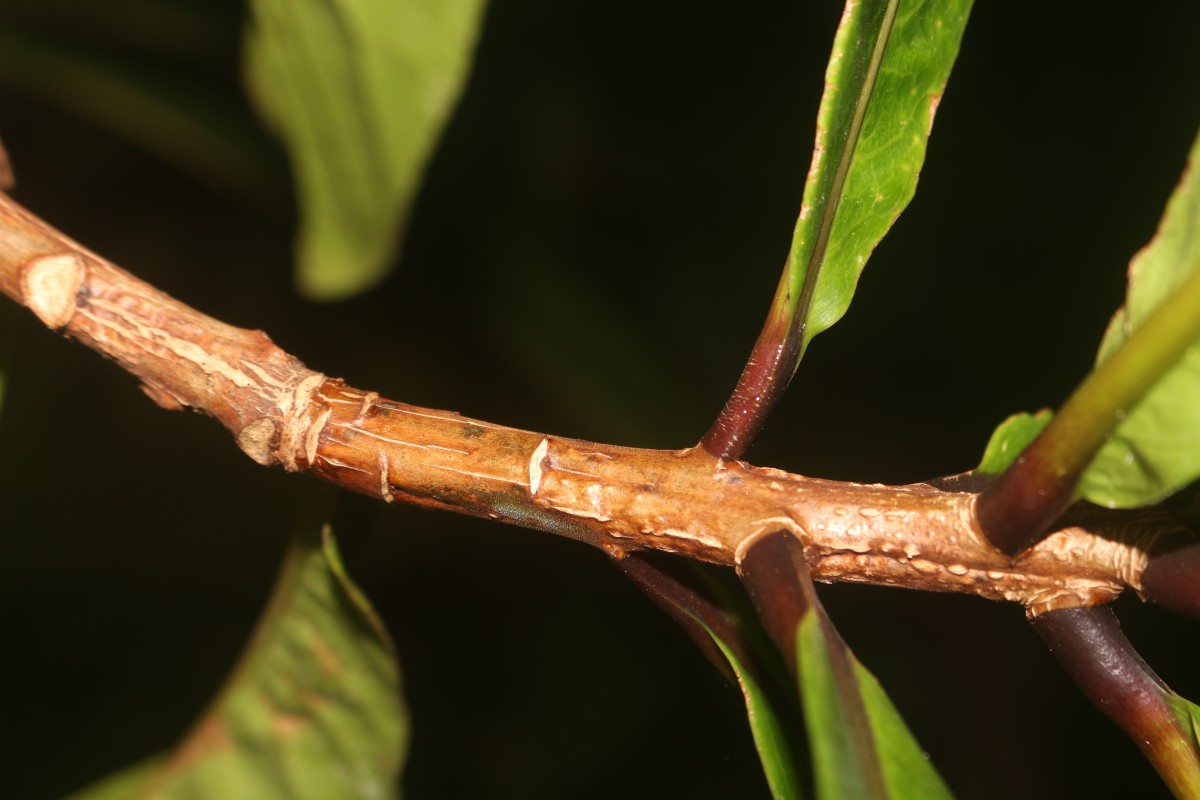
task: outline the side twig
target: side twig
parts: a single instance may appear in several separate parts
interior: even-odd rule
[[[1032,623],[1066,671],[1096,706],[1126,732],[1145,754],[1178,798],[1200,798],[1200,758],[1189,726],[1185,727],[1171,706],[1172,692],[1139,655],[1125,636],[1112,609],[1095,607],[1057,610],[1035,618]]]
[[[1040,540],[1075,498],[1074,492],[1081,475],[1111,432],[1138,401],[1200,336],[1200,270],[1186,280],[1130,338],[1080,384],[1051,422],[994,484],[984,490],[979,500],[978,515],[982,527],[991,542],[1005,552],[1016,553]]]

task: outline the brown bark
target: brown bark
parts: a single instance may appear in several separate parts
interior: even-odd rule
[[[985,541],[975,520],[976,493],[947,491],[927,485],[879,486],[820,480],[714,457],[701,448],[667,451],[635,449],[543,435],[386,400],[310,370],[273,344],[264,333],[236,328],[207,317],[149,286],[67,238],[5,196],[0,196],[0,289],[54,328],[111,358],[138,378],[148,395],[168,410],[190,407],[215,417],[234,434],[240,447],[257,462],[313,474],[336,485],[378,497],[496,519],[580,539],[615,554],[641,549],[662,550],[722,564],[736,564],[754,538],[784,529],[801,539],[812,576],[819,581],[847,581],[969,593],[1021,603],[1030,613],[1109,602],[1128,587],[1138,591],[1150,544],[1163,534],[1179,530],[1168,516],[1151,511],[1138,514],[1086,511],[1035,547],[1010,558]]]

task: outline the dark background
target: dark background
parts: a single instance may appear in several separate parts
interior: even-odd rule
[[[5,0],[0,19],[0,131],[21,181],[15,197],[83,243],[203,311],[235,324],[261,328],[311,366],[394,398],[536,430],[630,445],[677,448],[696,442],[730,390],[771,298],[798,206],[838,3],[498,2],[489,12],[471,81],[428,174],[398,270],[378,291],[341,305],[309,305],[290,291],[291,212],[284,159],[257,128],[238,91],[237,58],[243,8],[232,2]],[[1200,121],[1196,3],[1164,2],[1107,12],[1073,4],[979,2],[935,129],[916,200],[872,258],[848,318],[818,339],[750,461],[816,476],[905,483],[972,467],[992,427],[1010,412],[1059,404],[1087,369],[1107,319],[1122,300],[1126,261],[1150,236]],[[6,797],[52,798],[172,744],[220,683],[266,597],[308,480],[254,466],[211,421],[157,410],[125,374],[17,311],[15,360],[0,426],[0,631],[0,738]],[[415,730],[404,785],[410,797],[766,797],[738,695],[597,551],[535,532],[344,497],[337,521],[350,567],[397,638]],[[965,798],[1148,797],[1165,792],[1134,746],[1083,699],[1026,624],[1020,609],[964,597],[828,586],[823,597],[847,639],[883,683],[953,789]],[[171,88],[181,106],[251,158],[248,170],[189,170],[122,134],[148,126],[117,99],[49,66],[71,54]],[[1132,640],[1175,689],[1200,698],[1196,625],[1128,598],[1118,607]]]

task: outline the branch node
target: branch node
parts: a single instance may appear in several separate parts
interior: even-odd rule
[[[253,460],[260,465],[269,466],[272,462],[272,445],[277,436],[277,428],[275,422],[268,418],[264,417],[255,420],[244,427],[238,433],[236,439],[239,447]]]
[[[23,301],[47,327],[57,331],[68,324],[75,312],[77,295],[86,275],[86,266],[81,256],[67,253],[38,257],[29,262],[21,271],[21,292]]]
[[[536,497],[540,489],[543,476],[543,463],[547,456],[549,445],[549,437],[543,437],[541,441],[532,453],[529,463],[529,493],[531,497]]]

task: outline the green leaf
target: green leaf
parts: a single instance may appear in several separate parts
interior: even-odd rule
[[[1200,798],[1200,739],[1200,707],[1170,690],[1164,692],[1163,698],[1169,710],[1175,717],[1180,727],[1178,731],[1167,729],[1161,731],[1158,736],[1139,744],[1177,797]]]
[[[838,321],[848,308],[866,260],[914,194],[934,115],[959,47],[972,0],[907,0],[901,9],[899,0],[848,0],[839,26],[826,74],[826,88],[818,111],[816,143],[790,250],[766,321],[733,393],[700,444],[708,453],[727,460],[741,457],[795,373],[810,339]]]
[[[706,627],[717,646],[726,657],[735,674],[744,698],[752,734],[772,796],[778,800],[805,797],[794,761],[795,750],[769,698],[753,675],[736,655],[734,651],[714,633]]]
[[[868,729],[858,724],[860,716],[861,698],[847,697],[847,689],[853,692],[855,688],[835,660],[836,655],[818,613],[810,610],[801,620],[797,628],[796,643],[798,681],[813,761],[817,797],[826,800],[875,797],[882,787],[881,772],[876,761],[875,747]]]
[[[737,569],[765,627],[775,641],[796,678],[812,756],[817,797],[825,799],[904,797],[942,798],[951,796],[873,676],[860,664],[836,630],[825,611],[807,569],[803,542],[788,530],[778,530],[757,538],[744,552]]]
[[[1166,695],[1166,701],[1187,734],[1193,747],[1200,751],[1200,707],[1179,695],[1169,691]]]
[[[1200,137],[1189,154],[1189,166],[1169,201],[1155,237],[1131,262],[1126,302],[1111,321],[1100,348],[1097,368],[1106,363],[1157,315],[1159,328],[1165,323],[1181,331],[1185,347],[1182,358],[1172,357],[1169,369],[1151,372],[1152,387],[1131,408],[1119,407],[1112,412],[1120,421],[1083,474],[1077,492],[1090,501],[1113,507],[1131,507],[1157,502],[1200,477],[1200,342],[1194,332],[1200,311],[1196,303],[1178,303],[1194,291],[1194,281],[1200,272],[1200,169]],[[1160,346],[1157,341],[1142,341],[1145,350]],[[1167,311],[1177,319],[1163,319],[1160,311]],[[1169,331],[1154,338],[1167,341]],[[1174,297],[1178,302],[1164,306]]]
[[[104,778],[83,790],[69,796],[66,800],[131,800],[151,797],[151,789],[154,785],[154,778],[163,767],[166,761],[165,756],[153,756]]]
[[[338,299],[357,293],[383,278],[399,246],[405,214],[413,199],[423,171],[464,82],[484,6],[483,0],[345,0],[335,3],[318,0],[252,0],[253,20],[245,45],[246,71],[253,99],[269,123],[280,133],[289,151],[298,188],[301,223],[297,244],[297,284],[305,295],[315,299]]]
[[[1054,413],[1047,409],[1043,409],[1033,414],[1022,412],[1010,416],[993,432],[980,463],[974,471],[979,474],[996,475],[1002,473],[1051,421]]]
[[[727,678],[735,678],[743,694],[752,733],[772,796],[778,800],[803,797],[803,793],[794,760],[802,750],[793,743],[770,697],[763,689],[754,667],[761,666],[761,660],[754,657],[753,632],[742,625],[737,601],[704,571],[697,569],[684,578],[672,566],[664,566],[659,560],[641,555],[630,555],[617,561],[619,568],[645,592],[647,596],[676,621]],[[686,577],[701,579],[700,587]]]
[[[818,797],[827,800],[876,797],[885,792],[890,798],[951,798],[950,793],[875,678],[858,661],[823,618],[818,606],[811,606],[798,625],[796,640],[798,680],[810,740]],[[858,724],[859,707],[865,713],[869,733]]]
[[[804,328],[802,345],[837,321],[847,310],[866,260],[914,194],[935,112],[954,62],[971,5],[970,0],[911,0],[898,9],[898,0],[865,0],[848,3],[836,36],[826,76],[826,89],[818,114],[816,146],[799,218],[774,311]]]
[[[907,798],[922,800],[926,798],[950,798],[952,795],[875,677],[851,654],[855,671],[890,796],[896,800]]]
[[[74,796],[74,800],[118,800],[166,797],[283,797],[318,800],[395,797],[407,734],[406,713],[400,701],[398,672],[385,631],[369,605],[344,572],[329,527],[313,523],[302,525],[281,574],[273,597],[245,654],[216,700],[175,750],[164,758],[140,764]]]

